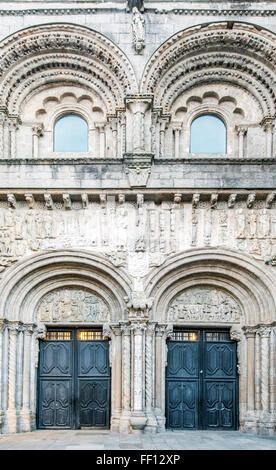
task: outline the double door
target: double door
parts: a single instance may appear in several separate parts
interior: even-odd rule
[[[167,427],[173,429],[209,429],[236,430],[238,425],[238,382],[236,352],[236,343],[230,340],[229,331],[215,331],[199,330],[175,330],[172,340],[167,342],[168,356],[166,374],[166,409]]]
[[[38,403],[37,424],[39,429],[52,428],[76,429],[83,427],[109,427],[110,413],[110,377],[109,354],[109,342],[103,339],[101,331],[76,329],[47,330],[46,339],[40,342],[40,352],[38,376]]]

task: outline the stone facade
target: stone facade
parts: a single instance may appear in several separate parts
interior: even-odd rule
[[[242,431],[273,435],[276,431],[276,137],[274,130],[276,111],[275,85],[276,71],[276,3],[256,1],[245,5],[235,2],[150,2],[132,7],[122,2],[30,2],[1,2],[0,61],[0,338],[0,428],[2,433],[28,431],[36,428],[37,392],[37,369],[39,358],[39,341],[44,338],[47,327],[61,325],[102,326],[111,343],[112,392],[111,397],[111,430],[123,432],[156,432],[165,427],[165,394],[166,342],[175,326],[223,327],[230,330],[231,338],[237,342],[239,381],[239,426]],[[189,154],[190,125],[195,117],[206,112],[215,114],[225,121],[227,132],[227,153],[222,155]],[[53,130],[56,119],[67,113],[80,114],[88,124],[88,153],[53,152]]]

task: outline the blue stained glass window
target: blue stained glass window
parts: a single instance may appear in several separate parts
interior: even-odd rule
[[[88,127],[86,121],[78,115],[68,114],[58,119],[55,124],[54,129],[54,152],[88,152]]]
[[[218,117],[214,115],[210,114],[206,114],[198,117],[193,121],[191,125],[190,136],[190,153],[201,154],[226,154],[226,127],[222,120]]]

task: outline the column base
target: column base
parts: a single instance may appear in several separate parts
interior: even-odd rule
[[[147,433],[154,434],[158,432],[158,423],[155,415],[152,411],[146,413],[147,419],[146,426],[145,424],[144,432]]]
[[[141,414],[137,413],[138,414],[134,413],[130,416],[130,423],[131,433],[136,433],[140,434],[143,433],[148,420],[148,419],[141,411]]]
[[[20,412],[16,411],[18,410],[7,410],[5,414],[3,429],[5,433],[13,434],[14,433],[20,432]]]
[[[36,429],[36,417],[34,413],[31,410],[27,409],[22,409],[20,413],[20,423],[19,428],[20,426],[19,432],[28,432],[32,431]]]

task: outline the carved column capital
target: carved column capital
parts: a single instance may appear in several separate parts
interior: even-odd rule
[[[256,330],[256,334],[257,334],[262,338],[267,338],[269,337],[272,330],[271,326],[267,326],[263,325]]]
[[[246,337],[246,338],[255,337],[256,331],[257,331],[257,327],[255,326],[246,326],[242,327],[243,330]]]

